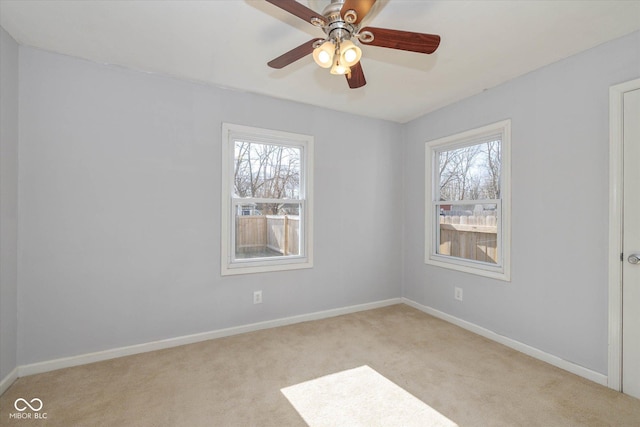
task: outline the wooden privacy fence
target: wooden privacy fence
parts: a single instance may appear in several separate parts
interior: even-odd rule
[[[440,215],[440,237],[439,254],[448,255],[466,259],[487,262],[496,264],[498,260],[497,235],[497,221],[495,216],[444,216]]]
[[[299,244],[300,220],[299,216],[261,215],[253,216],[236,216],[236,253],[255,253],[268,252],[268,250],[274,251],[284,255],[299,255]]]

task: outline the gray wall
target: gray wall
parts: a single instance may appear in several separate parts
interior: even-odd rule
[[[20,234],[21,256],[20,265],[19,364],[25,364],[306,313],[398,297],[400,292],[402,228],[398,214],[402,196],[402,156],[398,125],[256,95],[232,91],[93,63],[21,46],[20,63]],[[227,277],[220,277],[220,171],[221,125],[222,121],[315,135],[315,268],[303,270]],[[253,305],[252,292],[262,288],[264,304]]]
[[[0,27],[0,220],[0,380],[4,379],[17,365],[17,313],[18,309],[17,292],[18,279],[17,272],[18,235],[18,117],[19,49],[17,43]]]
[[[608,93],[610,85],[640,77],[640,33],[636,33],[543,68],[416,120],[404,126],[405,235],[403,295],[413,300],[606,375],[608,314],[607,297],[608,191]],[[444,269],[424,264],[424,142],[501,120],[512,118],[512,282],[508,283]],[[463,287],[464,302],[454,301],[454,286]]]
[[[539,70],[402,126],[299,104],[101,65],[21,46],[19,60],[20,185],[19,262],[20,299],[17,304],[15,282],[17,186],[16,135],[16,115],[17,47],[3,32],[2,73],[3,244],[2,309],[2,377],[15,366],[294,315],[396,297],[402,295],[606,375],[607,319],[608,86],[640,76],[639,32]],[[315,135],[315,265],[314,269],[221,278],[220,273],[220,137],[222,121]],[[512,118],[513,185],[512,282],[507,283],[424,265],[424,142],[506,118]],[[4,357],[16,347],[16,306],[18,310],[18,360]],[[264,305],[252,305],[252,290],[263,289]],[[464,303],[454,302],[453,286],[464,287]],[[11,237],[5,257],[5,227]]]

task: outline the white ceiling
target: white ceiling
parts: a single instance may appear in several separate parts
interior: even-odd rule
[[[96,61],[208,83],[392,121],[404,122],[571,55],[640,29],[640,1],[525,1],[379,0],[364,24],[374,26],[442,35],[442,42],[436,54],[426,55],[364,45],[362,64],[368,85],[356,90],[349,89],[344,77],[330,75],[328,70],[319,68],[308,56],[281,70],[270,69],[265,63],[310,39],[323,36],[322,31],[262,0],[156,1],[0,0],[0,24],[21,44]],[[299,0],[316,11],[322,11],[328,0]]]

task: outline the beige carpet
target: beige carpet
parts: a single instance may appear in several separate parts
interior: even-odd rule
[[[396,305],[379,309],[250,333],[21,378],[0,397],[0,426],[7,426],[285,426],[307,426],[304,421],[280,390],[286,387],[345,370],[367,365],[460,426],[639,426],[640,401],[541,362],[404,305]],[[28,399],[40,398],[47,420],[8,420],[18,398]]]
[[[310,427],[458,427],[454,423],[371,368],[367,365],[332,374],[285,388],[281,390]]]

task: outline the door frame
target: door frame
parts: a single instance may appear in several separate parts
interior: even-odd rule
[[[622,259],[621,261],[623,222],[622,216],[623,208],[623,115],[624,93],[635,90],[640,88],[640,78],[610,87],[610,134],[609,157],[609,237],[608,260],[609,333],[608,340],[608,367],[607,386],[618,391],[622,391]]]

